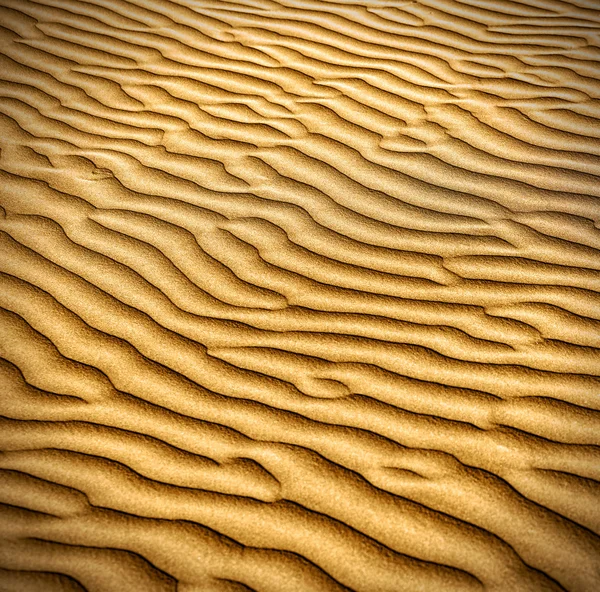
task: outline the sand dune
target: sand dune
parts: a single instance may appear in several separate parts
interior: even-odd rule
[[[594,0],[362,0],[0,0],[0,330],[0,591],[178,592],[600,591],[600,13]]]

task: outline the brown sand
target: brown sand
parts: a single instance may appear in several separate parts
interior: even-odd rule
[[[0,591],[180,592],[429,591],[600,591],[600,14],[593,0],[363,0],[0,0],[1,246]]]

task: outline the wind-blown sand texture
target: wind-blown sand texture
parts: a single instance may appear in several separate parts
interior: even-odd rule
[[[1,251],[0,591],[341,592],[600,591],[600,101],[600,16],[592,0],[442,0],[350,2],[343,0],[1,0]]]

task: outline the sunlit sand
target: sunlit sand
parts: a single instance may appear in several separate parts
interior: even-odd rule
[[[600,589],[600,12],[595,1],[385,0],[0,0],[0,382],[0,591],[5,592],[342,592],[593,592]]]

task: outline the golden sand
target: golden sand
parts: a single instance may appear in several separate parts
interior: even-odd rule
[[[339,592],[600,591],[600,11],[594,0],[362,0],[0,0],[0,324],[0,590],[4,592]]]

